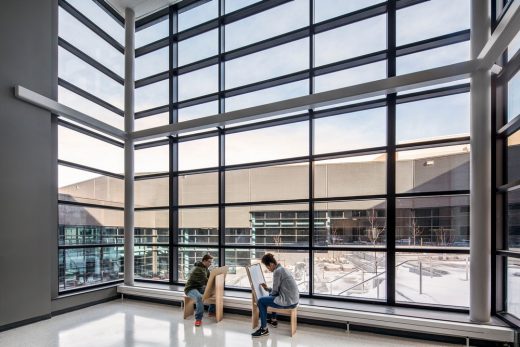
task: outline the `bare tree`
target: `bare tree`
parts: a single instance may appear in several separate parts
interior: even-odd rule
[[[409,228],[413,242],[414,247],[416,244],[416,239],[424,232],[423,228],[418,225],[418,221],[416,217],[416,211],[413,209],[411,209],[410,212]]]
[[[282,230],[279,230],[279,234],[273,236],[273,241],[276,246],[279,247],[281,246],[283,242],[282,237]],[[280,261],[280,252],[278,247],[277,249],[277,254],[276,258]],[[284,263],[283,265],[285,265]]]
[[[370,226],[367,230],[367,236],[373,246],[375,246],[381,235],[385,232],[386,228],[386,219],[382,221],[378,220],[376,212],[374,208],[373,208],[369,211],[367,221],[368,221]]]
[[[439,227],[439,228],[434,229],[434,231],[437,237],[438,243],[439,241],[439,246],[447,246],[453,242],[455,238],[455,236],[453,232],[454,230],[450,228],[443,227]]]

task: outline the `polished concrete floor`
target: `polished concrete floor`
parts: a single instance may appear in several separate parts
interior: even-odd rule
[[[250,320],[246,316],[225,314],[223,321],[217,324],[213,319],[204,317],[202,327],[194,328],[193,319],[183,320],[180,307],[130,300],[116,300],[54,317],[50,319],[0,333],[0,347],[36,346],[40,347],[55,346],[92,346],[99,347],[112,346],[167,346],[222,347],[226,346],[239,347],[245,346],[260,347],[299,347],[376,346],[380,347],[393,346],[399,347],[414,346],[455,346],[448,344],[442,344],[375,334],[356,332],[349,332],[335,328],[320,327],[306,324],[299,324],[297,333],[292,339],[289,335],[289,322],[280,322],[278,329],[270,329],[270,336],[255,339],[251,338]]]

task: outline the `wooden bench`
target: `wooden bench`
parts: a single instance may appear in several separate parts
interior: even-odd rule
[[[221,321],[223,317],[224,301],[224,290],[225,274],[220,274],[215,276],[214,284],[214,290],[208,285],[203,295],[203,304],[214,304],[216,307],[215,315],[217,323]],[[194,309],[195,301],[188,296],[184,295],[182,303],[183,307],[183,314],[184,320],[194,314]]]
[[[268,307],[267,312],[269,313],[286,314],[290,316],[290,335],[291,337],[295,335],[297,327],[297,312],[298,306],[292,308],[285,308],[287,309]],[[253,309],[252,310],[252,328],[255,329],[259,324],[259,310],[255,301],[252,305]]]

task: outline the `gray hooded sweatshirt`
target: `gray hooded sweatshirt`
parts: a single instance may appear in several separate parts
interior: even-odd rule
[[[279,264],[278,264],[273,273],[273,287],[269,289],[270,295],[277,297],[273,300],[277,305],[284,306],[292,306],[298,304],[299,300],[299,293],[298,286],[294,278],[290,272]]]

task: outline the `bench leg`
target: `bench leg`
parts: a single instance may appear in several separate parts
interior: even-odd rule
[[[257,306],[255,305],[253,305],[252,312],[252,329],[254,329],[258,326],[259,322],[259,311]]]
[[[223,304],[223,300],[222,296],[219,300],[218,298],[215,305],[216,312],[215,313],[216,321],[219,322],[222,320],[223,316],[223,310],[224,306]]]
[[[291,323],[291,337],[295,335],[297,326],[297,310],[295,309],[291,311],[290,321]]]
[[[192,299],[188,297],[184,297],[184,306],[183,315],[184,319],[194,314],[194,303]]]

